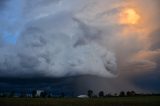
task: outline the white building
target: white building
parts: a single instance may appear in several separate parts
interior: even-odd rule
[[[43,91],[45,90],[37,90],[36,92],[36,96],[39,97],[40,97],[41,93],[45,92]]]
[[[78,96],[76,97],[78,98],[90,98],[86,95],[80,95]]]

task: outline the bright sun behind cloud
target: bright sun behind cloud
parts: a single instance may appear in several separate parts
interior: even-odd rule
[[[134,9],[130,8],[126,8],[128,9],[124,9],[119,15],[120,16],[119,19],[120,24],[123,24],[134,25],[138,24],[140,19],[140,16]]]

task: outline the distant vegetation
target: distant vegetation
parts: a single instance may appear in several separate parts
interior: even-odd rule
[[[19,92],[21,93],[18,93],[15,91],[6,92],[2,91],[0,93],[0,97],[3,98],[61,98],[68,97],[72,98],[70,97],[74,98],[78,96],[79,95],[65,95],[65,93],[63,92],[59,93],[58,97],[57,95],[54,95],[54,92],[52,92],[45,90],[34,90],[29,93],[27,91],[23,90],[21,91]],[[109,94],[105,94],[104,91],[98,91],[100,92],[96,95],[93,90],[89,90],[86,92],[86,96],[88,96],[88,98],[104,98],[108,97],[106,98],[111,97],[132,97],[137,96],[135,97],[140,96],[160,96],[160,94],[149,94],[141,93],[137,93],[134,91],[122,91],[118,93],[113,94],[107,93]]]

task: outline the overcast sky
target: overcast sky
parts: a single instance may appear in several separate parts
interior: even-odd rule
[[[56,78],[73,77],[74,87],[81,92],[80,86],[84,86],[84,90],[91,88],[95,90],[100,90],[100,89],[112,91],[129,90],[133,89],[138,91],[151,92],[155,91],[156,92],[160,91],[160,71],[159,73],[160,65],[160,40],[159,7],[159,0],[0,0],[0,69],[0,77],[5,79],[16,78],[30,79],[35,78]],[[4,79],[1,83],[5,82]]]

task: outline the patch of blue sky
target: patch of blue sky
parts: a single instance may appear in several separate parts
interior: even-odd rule
[[[5,22],[5,25],[1,25],[1,30],[0,30],[3,36],[3,40],[7,43],[14,44],[16,44],[17,39],[20,34],[20,30],[21,30],[23,24],[21,23],[23,22],[22,15],[22,5],[21,7],[22,0],[12,0],[14,1],[10,1],[8,4],[8,8],[6,10],[8,11],[5,11],[3,16],[0,16],[0,18],[4,20],[3,22]]]
[[[20,33],[18,32],[17,32],[13,35],[12,33],[8,32],[4,32],[3,35],[3,40],[7,43],[12,44],[16,44],[17,39]]]

